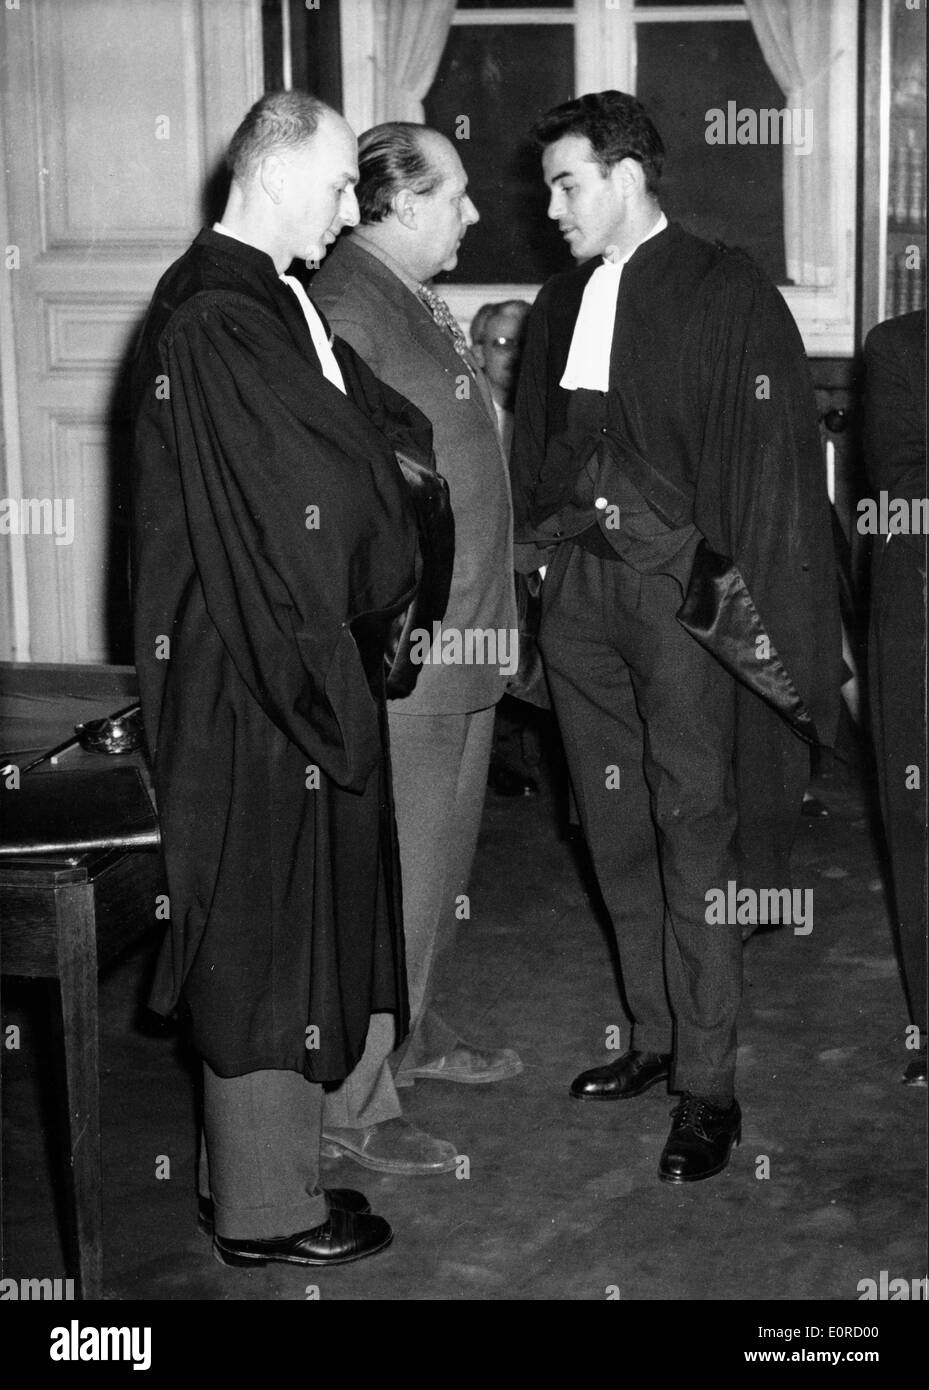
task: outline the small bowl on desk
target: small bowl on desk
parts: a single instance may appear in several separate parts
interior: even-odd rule
[[[75,732],[81,747],[87,750],[113,755],[131,752],[142,746],[144,733],[141,711],[138,707],[120,715],[89,721],[75,726]]]

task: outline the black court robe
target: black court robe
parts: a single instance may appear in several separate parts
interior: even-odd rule
[[[347,345],[335,344],[349,396],[324,378],[301,307],[265,252],[207,230],[160,280],[143,328],[134,365],[133,568],[135,654],[161,824],[170,906],[170,929],[159,962],[150,1004],[162,1014],[187,1007],[197,1049],[220,1076],[266,1069],[294,1070],[319,1083],[342,1080],[360,1057],[371,1012],[393,1011],[401,1037],[409,1027],[398,868],[387,759],[383,688],[383,641],[388,619],[403,610],[416,590],[419,563],[414,513],[391,444],[428,462],[432,428],[414,407],[377,381]]]
[[[617,543],[604,510],[594,505],[616,491],[616,470],[623,470],[656,515],[673,528],[694,524],[714,553],[699,574],[711,602],[691,609],[701,635],[728,667],[754,678],[754,689],[738,682],[735,762],[740,810],[739,844],[744,881],[764,886],[787,882],[787,862],[802,791],[809,774],[808,746],[796,734],[798,727],[823,745],[833,742],[838,718],[842,657],[835,560],[814,391],[799,333],[780,293],[745,254],[700,240],[672,223],[637,249],[624,269],[619,288],[609,378],[598,429],[572,427],[571,393],[559,387],[585,285],[599,262],[594,260],[545,283],[531,312],[521,366],[511,462],[516,541],[531,543],[520,555],[520,568],[531,568],[535,548],[572,535],[604,555]],[[739,592],[714,569],[715,556],[734,563],[744,584]],[[734,643],[728,621],[744,626],[745,642]],[[761,632],[768,638],[773,656],[753,639]]]

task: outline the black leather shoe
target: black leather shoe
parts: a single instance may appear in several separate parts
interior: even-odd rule
[[[630,1050],[612,1062],[581,1073],[571,1084],[570,1093],[573,1098],[585,1100],[612,1100],[630,1098],[640,1094],[659,1081],[669,1077],[671,1061],[670,1054],[660,1054]]]
[[[214,1235],[213,1246],[214,1255],[220,1263],[233,1267],[261,1267],[270,1261],[302,1265],[337,1265],[359,1260],[388,1246],[393,1238],[392,1228],[382,1217],[371,1214],[358,1214],[331,1207],[328,1219],[320,1225],[309,1230],[268,1240],[232,1240]]]
[[[904,1085],[914,1087],[927,1087],[927,1054],[924,1047],[914,1059],[910,1061],[905,1069],[901,1079]]]
[[[333,1188],[324,1190],[329,1210],[337,1209],[360,1215],[370,1214],[371,1206],[366,1197],[361,1193],[351,1189]],[[212,1199],[201,1196],[198,1199],[198,1230],[205,1235],[212,1236],[214,1231],[214,1213]]]
[[[686,1094],[678,1106],[673,1110],[671,1131],[660,1160],[658,1172],[661,1180],[676,1183],[692,1182],[708,1178],[722,1171],[728,1163],[732,1145],[741,1143],[741,1110],[735,1099],[727,1109],[720,1109],[699,1096]]]

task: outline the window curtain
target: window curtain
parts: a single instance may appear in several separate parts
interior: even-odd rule
[[[376,0],[377,46],[374,64],[374,103],[375,123],[399,119],[422,124],[424,118],[423,101],[431,86],[443,53],[455,8],[455,0]]]
[[[830,90],[832,66],[836,54],[832,28],[835,6],[843,0],[745,0],[747,11],[767,66],[784,92],[787,109],[803,111],[803,144],[784,145],[784,216],[787,277],[799,286],[827,286],[835,279],[833,240],[830,153]]]

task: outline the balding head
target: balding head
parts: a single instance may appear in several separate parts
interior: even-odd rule
[[[266,94],[255,103],[243,119],[232,138],[226,154],[226,164],[234,180],[244,186],[255,176],[264,157],[269,154],[297,148],[308,143],[317,132],[321,119],[325,114],[336,115],[331,108],[310,93],[299,91],[280,91]]]
[[[358,212],[354,189],[358,177],[356,140],[350,127],[338,113],[305,91],[269,93],[251,108],[231,140],[226,160],[234,178],[222,223],[243,240],[268,252],[281,272],[294,259],[304,259],[309,264],[318,264],[344,225],[356,225]]]

